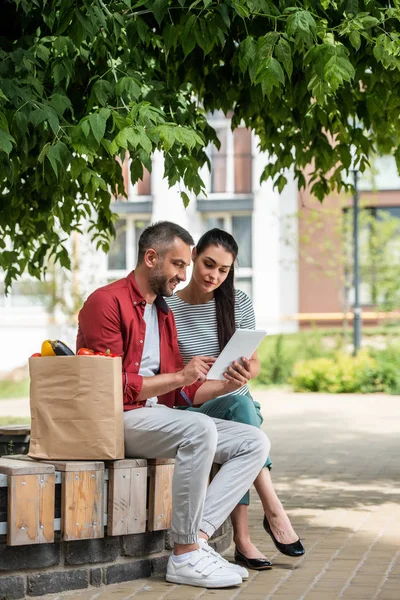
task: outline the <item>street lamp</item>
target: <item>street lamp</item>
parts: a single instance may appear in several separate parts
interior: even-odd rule
[[[358,181],[358,171],[353,160],[354,193],[353,196],[353,261],[354,283],[354,295],[353,318],[353,333],[354,355],[357,355],[361,342],[362,310],[361,311],[359,289],[360,285],[359,264],[359,204]]]

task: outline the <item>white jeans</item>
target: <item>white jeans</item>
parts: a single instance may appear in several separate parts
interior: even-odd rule
[[[174,542],[182,544],[191,544],[197,541],[199,529],[203,531],[209,536],[222,524],[251,485],[264,465],[270,450],[270,441],[261,430],[253,426],[210,417],[206,415],[189,411],[172,409],[162,405],[131,410],[124,413],[125,433],[125,453],[126,457],[149,458],[175,458],[175,466],[172,491],[172,530]],[[221,468],[208,487],[208,480],[212,462],[220,464]]]

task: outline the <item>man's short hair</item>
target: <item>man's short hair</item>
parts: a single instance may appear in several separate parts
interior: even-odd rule
[[[194,240],[187,230],[175,223],[167,221],[160,221],[148,226],[142,233],[139,239],[138,246],[138,264],[143,261],[145,252],[151,248],[155,249],[161,256],[167,251],[168,247],[172,245],[175,239],[178,238],[188,245],[194,245]]]

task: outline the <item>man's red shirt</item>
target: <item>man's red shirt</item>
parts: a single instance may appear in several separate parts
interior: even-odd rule
[[[112,353],[122,356],[124,396],[124,411],[143,406],[146,401],[137,399],[142,387],[143,378],[139,373],[145,338],[146,324],[143,318],[146,302],[137,287],[133,271],[127,277],[98,289],[91,294],[83,305],[78,318],[79,324],[76,348],[86,347],[98,352],[108,350]],[[160,374],[176,372],[184,368],[178,345],[176,328],[173,314],[162,296],[158,296],[155,301],[158,316],[160,343]],[[201,384],[196,384],[171,391],[159,396],[159,402],[170,407],[177,405],[186,405],[185,396],[192,402],[195,393]]]

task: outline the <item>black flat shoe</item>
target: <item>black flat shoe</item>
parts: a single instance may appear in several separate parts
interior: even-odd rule
[[[267,519],[265,515],[264,517],[263,525],[266,532],[270,535],[275,546],[282,554],[293,557],[297,557],[301,556],[305,554],[305,549],[299,538],[296,542],[286,544],[278,542],[272,532]]]
[[[267,570],[272,568],[272,564],[269,560],[262,558],[246,558],[235,546],[235,552],[234,557],[235,561],[245,564],[247,568],[255,570]]]

